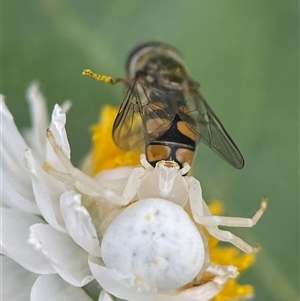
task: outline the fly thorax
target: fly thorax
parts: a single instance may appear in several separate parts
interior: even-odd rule
[[[180,173],[178,164],[173,161],[160,161],[153,170],[146,175],[143,180],[138,193],[139,199],[143,199],[151,197],[155,197],[160,198],[171,201],[183,207],[187,201],[188,197],[188,188],[185,180]],[[170,164],[165,164],[169,162],[174,166],[170,166]]]

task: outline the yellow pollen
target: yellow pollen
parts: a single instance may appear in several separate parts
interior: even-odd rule
[[[152,263],[153,262],[156,266],[157,265],[159,264],[159,260],[157,259],[153,259]]]
[[[152,217],[150,214],[147,214],[145,217],[146,220],[149,221],[153,218]]]
[[[140,282],[146,281],[144,280],[146,279],[142,276],[138,274],[135,274],[135,280],[136,284]]]
[[[44,161],[43,167],[44,169],[51,168],[52,167],[50,163],[46,161],[45,163]]]

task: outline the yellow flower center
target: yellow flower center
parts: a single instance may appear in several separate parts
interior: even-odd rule
[[[89,174],[94,175],[103,170],[106,170],[122,166],[134,166],[139,165],[140,155],[143,150],[125,151],[118,147],[113,140],[112,135],[112,128],[114,120],[117,114],[117,109],[110,106],[105,106],[102,110],[100,114],[99,123],[91,126],[92,134],[92,149],[91,153],[88,157],[84,164],[83,170]]]

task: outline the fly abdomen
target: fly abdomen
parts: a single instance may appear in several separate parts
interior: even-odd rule
[[[146,148],[146,156],[149,163],[154,167],[158,161],[165,160],[175,161],[182,168],[184,163],[191,164],[193,158],[196,145],[196,134],[194,133],[187,127],[185,122],[176,114],[174,119],[169,129],[165,133],[158,137],[154,140],[147,143]]]

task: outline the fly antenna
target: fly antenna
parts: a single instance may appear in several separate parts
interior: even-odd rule
[[[114,84],[119,82],[123,79],[119,78],[115,78],[105,75],[96,73],[89,69],[85,69],[82,71],[82,75],[86,75],[91,77],[99,81],[101,81],[110,84]]]

